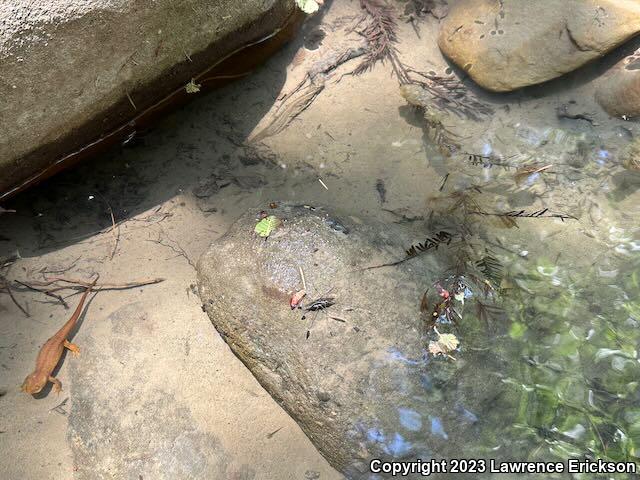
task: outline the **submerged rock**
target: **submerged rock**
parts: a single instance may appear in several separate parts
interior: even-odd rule
[[[133,303],[119,308],[101,322],[88,322],[84,326],[82,361],[70,363],[73,375],[72,399],[68,435],[76,467],[73,478],[79,480],[134,479],[200,479],[231,478],[225,474],[230,466],[230,458],[217,437],[195,419],[189,405],[175,395],[168,384],[176,373],[159,366],[156,353],[160,336],[158,322],[142,303]],[[182,345],[174,346],[163,340],[162,349],[171,351],[177,359]],[[193,375],[200,367],[191,367],[191,372],[181,376]]]
[[[468,73],[478,84],[492,91],[504,92],[539,83],[561,76],[606,53],[640,32],[640,3],[636,0],[511,0],[507,1],[483,0],[464,0],[457,3],[443,22],[438,43],[443,53]]]
[[[623,148],[620,156],[622,165],[627,169],[636,172],[640,172],[640,138],[637,138],[629,143],[625,148]]]
[[[631,118],[640,116],[640,52],[635,55],[629,57],[624,60],[607,76],[601,82],[596,92],[596,99],[603,108],[608,113],[613,116],[620,117],[627,117]]]
[[[222,77],[250,71],[252,66],[265,58],[290,35],[301,14],[296,8],[294,0],[245,0],[218,0],[213,2],[199,0],[142,2],[130,0],[89,1],[69,0],[34,0],[29,2],[4,2],[0,8],[0,124],[3,130],[0,145],[0,200],[78,160],[93,152],[98,144],[123,142],[146,127],[152,118],[168,106],[195,95],[195,88],[185,89],[194,77],[197,85],[210,88],[226,81]],[[241,58],[240,66],[227,59],[235,53]]]
[[[395,267],[367,270],[360,269],[399,257],[415,239],[391,226],[302,206],[283,204],[268,212],[282,221],[266,240],[253,233],[260,214],[259,208],[246,213],[201,258],[198,265],[199,292],[205,308],[217,330],[264,387],[296,421],[330,463],[350,479],[370,478],[368,461],[373,458],[428,458],[459,455],[461,445],[473,446],[488,419],[481,412],[501,410],[496,377],[480,376],[476,366],[487,368],[492,364],[486,352],[456,352],[457,361],[429,356],[426,350],[428,340],[418,307],[424,290],[445,270],[432,255],[425,255]],[[289,303],[292,295],[306,286],[305,306],[321,297],[331,297],[333,305],[321,311],[292,310]]]

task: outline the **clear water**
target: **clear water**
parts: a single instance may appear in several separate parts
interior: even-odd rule
[[[278,199],[349,207],[355,212],[406,225],[419,238],[443,230],[464,234],[466,243],[437,251],[444,271],[436,283],[453,293],[455,267],[463,281],[464,304],[455,299],[456,326],[444,315],[438,319],[438,330],[455,333],[461,345],[446,358],[410,359],[395,351],[390,359],[415,371],[430,372],[420,396],[445,414],[425,417],[400,405],[397,414],[398,432],[369,431],[369,442],[385,444],[390,456],[409,460],[416,455],[401,432],[417,432],[424,445],[436,444],[451,457],[565,462],[570,456],[640,463],[640,365],[637,352],[640,338],[640,174],[623,166],[626,151],[640,136],[639,124],[598,117],[600,125],[555,119],[553,102],[566,102],[571,95],[542,90],[521,96],[481,97],[494,111],[474,119],[448,111],[429,118],[405,103],[429,107],[430,97],[402,98],[395,82],[383,68],[365,76],[347,78],[331,86],[287,129],[266,141],[265,153],[245,146],[244,142],[279,94],[298,82],[290,81],[285,89],[281,71],[295,51],[291,47],[251,78],[206,97],[171,117],[143,140],[144,146],[113,151],[99,162],[55,179],[42,194],[34,193],[20,201],[35,213],[19,246],[24,253],[36,255],[69,244],[93,231],[97,222],[109,228],[103,205],[86,200],[98,190],[108,197],[118,218],[132,218],[144,211],[172,201],[177,219],[173,238],[188,246],[194,258],[246,208]],[[454,398],[468,394],[465,381],[484,382],[494,388],[494,399],[473,410]],[[428,122],[440,121],[457,147],[447,154]],[[473,434],[464,440],[453,435],[453,418]],[[600,478],[595,475],[547,474],[531,478]],[[478,473],[469,477],[505,479],[526,477]],[[477,264],[489,255],[494,261],[493,273]],[[638,478],[624,474],[609,474],[601,478]],[[130,238],[141,243],[147,238],[134,232]],[[482,313],[477,307],[477,300],[490,307]],[[385,184],[386,199],[376,185]],[[506,212],[522,212],[520,217],[506,216]],[[548,105],[536,99],[548,94]]]
[[[495,400],[472,412],[459,403],[448,405],[459,413],[453,422],[469,422],[470,437],[446,449],[452,457],[524,461],[563,461],[574,458],[637,462],[640,437],[640,404],[638,347],[640,314],[640,233],[638,197],[639,174],[621,166],[631,141],[626,129],[615,124],[600,129],[548,126],[533,114],[515,122],[500,114],[479,123],[440,114],[436,121],[447,125],[453,150],[434,133],[433,115],[427,111],[426,144],[431,148],[430,165],[443,176],[427,196],[428,228],[433,232],[443,229],[464,233],[468,246],[444,254],[444,259],[457,267],[463,281],[446,275],[434,285],[462,295],[453,302],[457,327],[453,328],[446,313],[437,311],[439,329],[457,333],[460,343],[446,368],[432,359],[425,371],[441,368],[453,369],[449,377],[484,378],[495,390]],[[432,384],[425,396],[450,400],[465,389],[464,381]],[[453,427],[432,416],[428,439],[449,440],[446,429]],[[563,474],[544,474],[543,478],[632,478],[627,474]],[[430,106],[430,98],[416,93],[405,95],[413,104]],[[495,261],[490,269],[472,267],[489,254]],[[476,300],[497,307],[483,312],[473,307]],[[475,478],[494,478],[495,473],[476,471]]]

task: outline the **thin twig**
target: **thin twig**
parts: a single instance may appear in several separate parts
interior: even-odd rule
[[[65,309],[68,309],[70,307],[68,305],[62,297],[53,293],[49,291],[40,289],[17,280],[14,282],[28,289],[37,292],[42,293],[47,296],[51,297],[55,299],[64,306]]]
[[[70,264],[67,267],[56,270],[47,270],[48,266],[45,266],[38,272],[44,275],[49,274],[60,274],[65,273],[74,268],[81,257],[79,256]]]
[[[120,235],[120,229],[119,224],[117,224],[113,210],[110,204],[107,200],[103,195],[99,193],[99,195],[107,207],[110,215],[112,225],[111,232],[114,238],[113,248],[110,255],[110,260],[113,260],[118,246]],[[115,231],[117,227],[117,232]]]
[[[21,306],[14,296],[9,285],[5,283],[5,290],[8,294],[13,302],[23,313],[26,317],[30,317],[30,315],[25,308]]]
[[[69,285],[58,285],[48,289],[39,291],[51,293],[66,290],[74,290],[83,291],[92,285],[88,281],[60,277],[56,277],[40,281],[35,280],[20,282],[19,283],[29,288],[35,289],[34,285],[40,287],[45,287],[53,285],[57,283],[65,283]],[[164,278],[152,278],[154,279],[141,280],[118,284],[119,283],[97,283],[92,289],[93,291],[114,290],[124,290],[149,285],[156,284],[164,281]]]
[[[162,240],[159,232],[157,240],[149,239],[147,241],[161,245],[169,248],[178,255],[186,259],[189,265],[195,269],[196,267],[194,263],[186,252],[179,243],[168,236],[160,226],[160,231],[164,234],[167,239],[175,244],[175,246]]]

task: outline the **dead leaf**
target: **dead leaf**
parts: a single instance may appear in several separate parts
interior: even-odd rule
[[[455,360],[456,359],[449,354],[453,351],[459,346],[459,341],[457,337],[453,334],[440,334],[435,328],[435,330],[438,335],[438,340],[429,342],[428,348],[429,352],[433,355],[442,355],[446,356]]]

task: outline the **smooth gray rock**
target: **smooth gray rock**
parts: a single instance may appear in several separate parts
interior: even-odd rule
[[[192,416],[188,406],[184,404],[170,391],[171,372],[166,372],[168,386],[164,388],[154,379],[154,350],[163,346],[155,333],[159,328],[152,315],[146,312],[141,304],[135,303],[119,308],[103,322],[86,322],[81,349],[81,361],[70,362],[73,380],[68,436],[73,451],[76,470],[74,478],[79,480],[126,479],[227,479],[228,456],[215,436],[201,428]]]
[[[218,0],[214,1],[188,0],[177,2],[170,0],[143,2],[130,0],[33,0],[28,2],[0,1],[0,130],[0,197],[55,162],[136,119],[143,112],[161,99],[184,86],[195,76],[242,47],[277,32],[296,9],[294,0]]]
[[[268,212],[284,221],[266,241],[253,232],[261,209],[247,211],[201,258],[198,265],[198,284],[203,305],[218,331],[264,387],[296,421],[330,463],[349,478],[371,478],[367,462],[373,458],[423,458],[461,455],[460,447],[478,439],[484,419],[478,420],[472,412],[488,411],[487,404],[500,411],[495,378],[479,376],[476,364],[490,369],[492,360],[482,351],[458,356],[457,362],[430,357],[426,352],[427,337],[419,309],[422,292],[444,272],[435,255],[424,255],[396,267],[362,271],[359,267],[381,263],[403,256],[405,247],[419,240],[393,225],[385,225],[346,215],[282,203]],[[307,303],[321,296],[334,297],[335,304],[325,312],[305,312],[289,308],[290,294],[302,288],[300,269],[304,272],[308,294]]]

